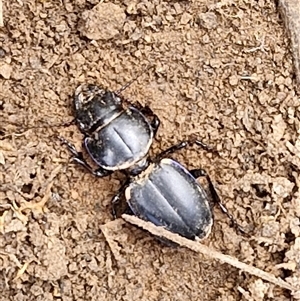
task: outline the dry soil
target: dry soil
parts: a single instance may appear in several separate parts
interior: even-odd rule
[[[4,27],[0,29],[0,265],[0,300],[65,300],[228,300],[293,300],[290,292],[183,248],[173,248],[163,244],[144,231],[126,223],[110,223],[106,233],[117,248],[112,251],[100,227],[112,220],[110,201],[124,178],[118,173],[103,179],[95,178],[70,161],[70,154],[57,138],[58,134],[71,141],[80,149],[83,136],[75,125],[55,127],[73,119],[72,96],[76,87],[85,82],[94,83],[115,91],[150,65],[154,66],[122,93],[125,98],[150,106],[162,122],[151,152],[156,153],[193,134],[218,150],[218,154],[206,152],[194,146],[173,156],[189,168],[203,167],[208,171],[227,207],[239,223],[253,234],[251,238],[238,234],[226,218],[216,207],[214,229],[205,244],[269,272],[294,284],[300,280],[300,214],[299,175],[300,171],[299,104],[289,39],[275,2],[270,0],[206,1],[131,0],[107,2],[80,0],[18,0],[3,2]]]

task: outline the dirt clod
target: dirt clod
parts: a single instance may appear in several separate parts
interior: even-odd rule
[[[93,9],[86,11],[82,12],[82,23],[80,31],[85,36],[90,39],[95,40],[108,40],[114,37],[119,34],[125,21],[126,16],[123,9],[119,6],[111,3],[104,3],[102,2],[93,7]]]
[[[12,67],[8,64],[5,63],[1,64],[0,62],[0,75],[5,79],[10,79],[12,70]]]

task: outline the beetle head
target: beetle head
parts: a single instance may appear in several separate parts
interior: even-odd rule
[[[115,93],[110,91],[106,91],[96,86],[92,85],[82,85],[77,88],[75,92],[74,103],[76,115],[76,120],[81,131],[85,133],[90,133],[97,129],[97,128],[106,124],[121,112],[122,110],[121,98]]]

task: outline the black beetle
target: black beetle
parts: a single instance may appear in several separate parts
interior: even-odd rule
[[[208,149],[208,147],[199,140],[189,141],[184,141],[166,150],[151,161],[148,157],[148,152],[160,123],[158,117],[147,107],[124,106],[120,94],[133,80],[115,93],[92,85],[87,86],[82,85],[77,88],[75,94],[75,103],[76,120],[81,131],[85,134],[84,145],[89,154],[99,167],[95,172],[84,159],[81,153],[77,152],[74,146],[64,139],[60,138],[63,143],[67,145],[74,156],[75,162],[79,163],[94,175],[100,177],[106,176],[117,170],[123,172],[127,178],[124,184],[112,200],[113,208],[113,215],[116,216],[116,207],[124,193],[127,203],[133,214],[144,220],[153,222],[156,226],[162,226],[189,239],[204,238],[210,233],[213,222],[213,216],[208,197],[204,189],[195,179],[201,176],[206,177],[212,197],[239,230],[243,231],[221,202],[209,176],[203,169],[187,170],[177,161],[167,158],[167,155],[194,143]],[[143,112],[152,117],[152,122],[148,121]]]
[[[67,142],[64,138],[60,137],[61,141],[66,144],[74,156],[74,160],[96,176],[101,177],[107,176],[117,170],[131,170],[132,175],[145,167],[148,152],[160,124],[160,120],[151,110],[148,106],[142,107],[139,103],[135,106],[130,104],[126,106],[125,101],[120,95],[122,91],[128,87],[136,78],[116,92],[112,92],[93,85],[81,85],[76,89],[74,97],[75,119],[81,132],[85,135],[83,144],[91,158],[100,167],[96,170],[93,170],[83,157],[81,153],[77,152],[73,145]],[[145,116],[153,118],[150,122]]]

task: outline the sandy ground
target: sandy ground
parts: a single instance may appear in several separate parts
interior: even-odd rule
[[[130,1],[98,4],[97,0],[53,1],[18,0],[3,2],[4,26],[0,31],[0,232],[0,300],[229,300],[293,300],[289,292],[249,275],[183,248],[171,248],[158,241],[146,232],[129,224],[116,222],[106,233],[117,247],[117,256],[112,251],[100,227],[112,220],[110,201],[123,179],[118,173],[103,179],[97,179],[72,163],[68,152],[55,137],[59,134],[70,140],[80,149],[83,137],[75,125],[67,127],[53,127],[73,119],[72,96],[77,85],[86,82],[95,83],[112,90],[118,89],[150,64],[155,68],[145,73],[123,93],[125,98],[150,106],[162,122],[151,152],[155,153],[193,134],[219,150],[219,156],[192,147],[174,156],[188,168],[204,167],[215,183],[226,206],[244,228],[253,233],[251,239],[238,234],[223,214],[216,207],[214,229],[205,244],[293,283],[299,282],[300,250],[300,211],[299,180],[300,164],[299,105],[289,40],[275,4],[272,0],[206,1]]]

